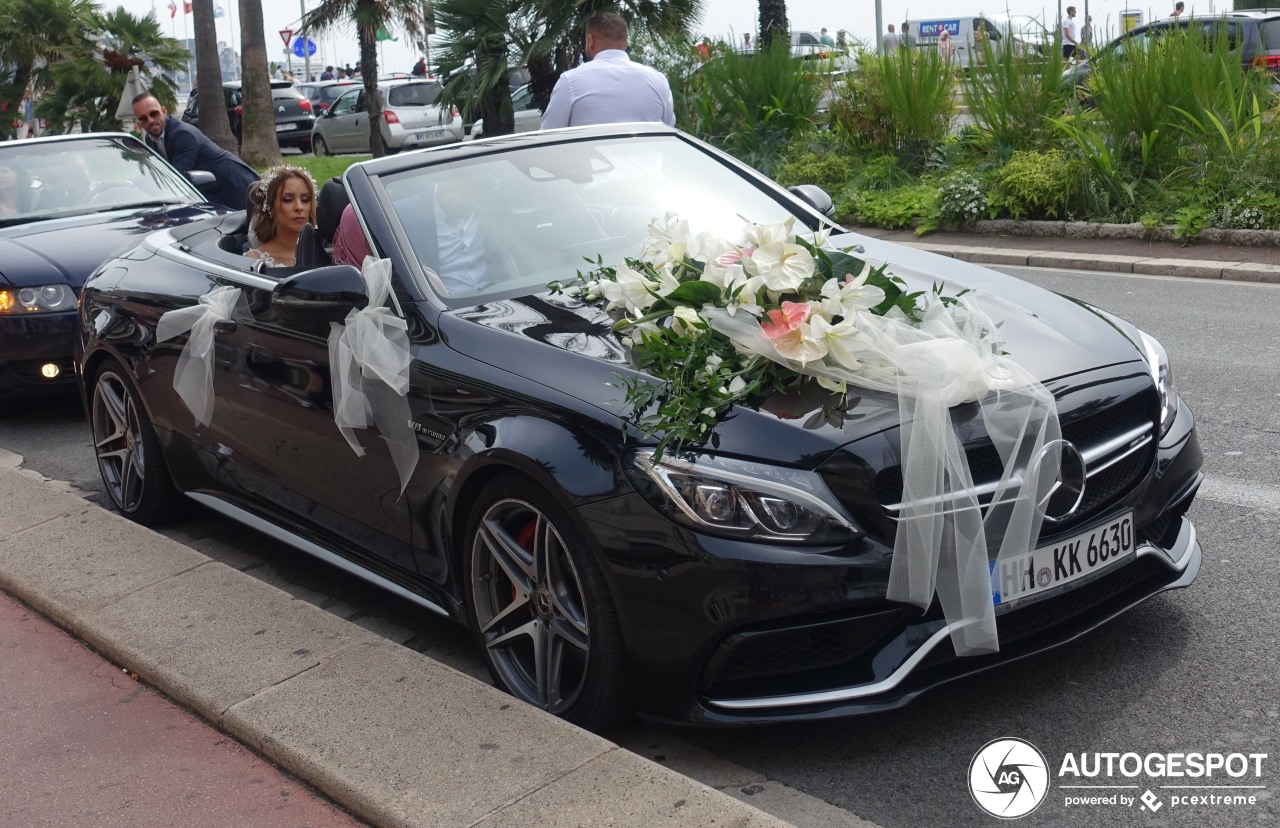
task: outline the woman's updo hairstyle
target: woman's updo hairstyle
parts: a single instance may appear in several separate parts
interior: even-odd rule
[[[316,200],[317,188],[314,180],[308,171],[303,168],[291,165],[283,164],[268,169],[259,180],[249,186],[247,196],[248,209],[250,214],[250,227],[259,244],[267,242],[274,238],[277,230],[273,207],[285,182],[291,178],[299,178],[307,184],[311,195],[310,222],[316,225]]]

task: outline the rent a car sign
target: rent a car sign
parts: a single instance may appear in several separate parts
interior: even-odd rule
[[[951,19],[949,20],[935,20],[921,21],[919,24],[919,30],[918,37],[923,38],[938,38],[944,30],[948,32],[950,37],[957,37],[960,32],[960,19]]]

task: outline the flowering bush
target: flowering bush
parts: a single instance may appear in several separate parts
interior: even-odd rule
[[[621,316],[614,329],[624,331],[637,368],[663,380],[658,385],[641,379],[626,383],[627,399],[646,433],[661,435],[657,452],[703,440],[720,415],[736,403],[771,389],[782,390],[811,378],[829,390],[844,394],[847,379],[876,378],[887,383],[895,373],[866,330],[867,317],[888,315],[908,325],[920,320],[920,293],[907,293],[901,280],[847,252],[825,249],[826,230],[808,238],[793,233],[793,220],[767,226],[747,225],[742,241],[735,243],[704,233],[692,236],[686,223],[672,213],[650,225],[650,237],[640,256],[583,274],[571,285],[552,284],[552,290],[566,289],[586,301],[605,301],[607,309]]]
[[[986,213],[989,201],[986,193],[979,178],[971,173],[959,172],[947,177],[938,190],[936,206],[942,221],[963,226],[971,225]]]
[[[1217,217],[1219,226],[1232,229],[1251,229],[1255,230],[1268,229],[1275,227],[1280,216],[1280,198],[1271,193],[1261,192],[1250,196],[1234,198],[1219,208]]]

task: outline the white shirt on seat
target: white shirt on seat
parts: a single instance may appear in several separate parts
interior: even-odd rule
[[[663,74],[647,66],[632,62],[624,50],[610,49],[598,51],[592,60],[564,73],[555,86],[548,106],[541,120],[541,129],[598,124],[633,122],[659,122],[675,126],[674,105],[669,83]]]
[[[475,213],[469,213],[457,219],[448,218],[437,202],[435,212],[439,261],[439,278],[451,295],[472,295],[483,289],[489,282],[485,258],[485,250],[480,218]]]

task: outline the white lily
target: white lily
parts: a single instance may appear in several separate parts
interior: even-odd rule
[[[824,358],[828,352],[828,343],[821,333],[821,329],[814,328],[814,323],[826,321],[820,317],[812,318],[785,335],[772,341],[773,346],[784,358],[801,363],[808,363]]]
[[[879,305],[885,298],[884,291],[879,287],[865,284],[871,270],[864,267],[863,271],[856,277],[841,284],[837,279],[830,279],[822,286],[821,293],[823,298],[822,309],[830,316],[851,316],[860,311],[868,310]]]
[[[837,366],[854,372],[862,367],[862,357],[870,347],[870,342],[864,334],[858,330],[856,316],[846,316],[841,322],[833,324],[819,315],[811,318],[808,324],[814,338],[820,340],[824,343],[829,360]]]
[[[695,309],[686,305],[676,307],[673,313],[672,327],[675,332],[681,334],[696,335],[701,332],[697,326],[703,323],[701,316]]]
[[[771,291],[778,293],[795,290],[815,272],[816,265],[812,255],[804,247],[792,243],[772,242],[756,248],[751,257],[756,274],[763,278],[765,286]]]
[[[767,225],[749,224],[744,233],[747,244],[752,247],[761,247],[767,244],[782,243],[790,241],[794,238],[793,228],[795,220],[793,216],[782,222],[777,222]]]
[[[616,277],[614,281],[604,280],[600,285],[600,291],[608,302],[607,309],[623,308],[629,313],[642,313],[650,307],[657,298],[652,293],[659,287],[659,283],[652,280],[643,273],[632,268],[624,263],[619,263],[615,269]]]

